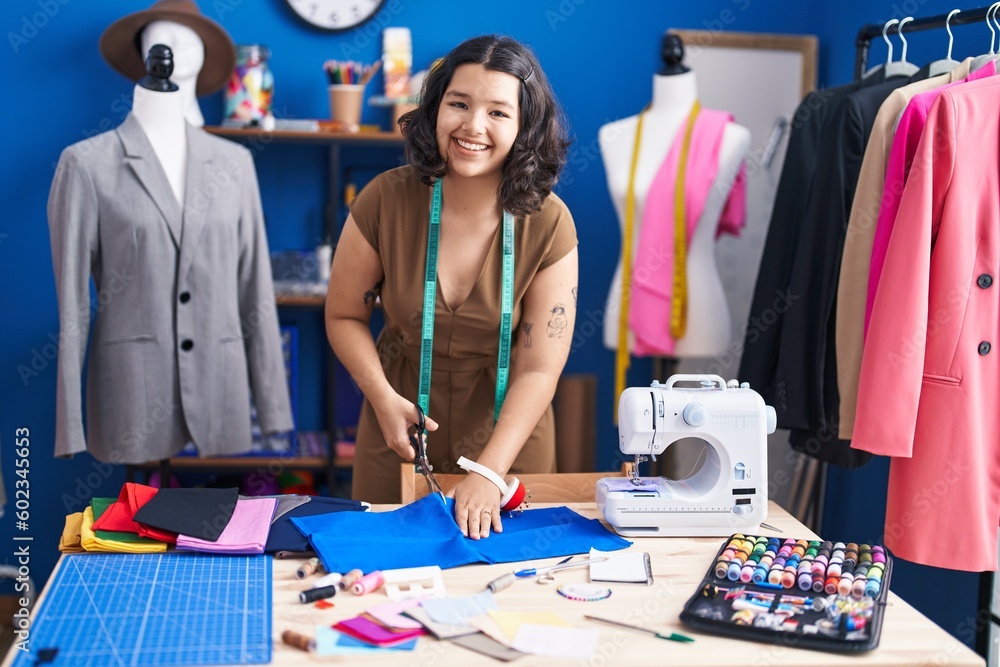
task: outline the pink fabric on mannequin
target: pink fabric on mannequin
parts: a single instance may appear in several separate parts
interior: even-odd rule
[[[655,176],[646,200],[632,275],[632,294],[630,299],[629,324],[635,337],[632,353],[638,356],[672,355],[676,342],[670,332],[674,263],[674,194],[684,134],[687,127],[686,121],[680,128],[668,154]],[[725,127],[734,117],[729,113],[702,108],[697,117],[692,134],[685,178],[685,205],[688,248],[718,174],[720,150]],[[716,237],[724,233],[739,235],[746,221],[746,165],[741,165],[719,222]]]

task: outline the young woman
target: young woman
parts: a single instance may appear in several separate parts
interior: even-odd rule
[[[551,190],[565,161],[568,143],[555,98],[535,57],[528,48],[507,37],[483,36],[461,43],[427,76],[419,107],[401,118],[408,165],[377,176],[355,198],[336,249],[326,303],[327,332],[332,347],[365,395],[357,436],[353,497],[377,503],[399,502],[399,459],[414,460],[409,434],[418,420],[418,404],[425,403],[428,456],[436,472],[460,472],[456,462],[463,456],[498,473],[554,472],[554,423],[550,401],[570,350],[576,309],[577,261],[575,226],[566,206]],[[456,523],[474,540],[501,529],[499,488],[484,475],[470,473],[454,490]],[[375,342],[368,322],[379,296],[386,324]],[[423,303],[434,303],[432,327]],[[502,317],[506,291],[510,317]],[[510,354],[500,354],[507,340]]]

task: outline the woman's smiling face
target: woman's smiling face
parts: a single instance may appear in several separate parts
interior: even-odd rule
[[[464,177],[502,176],[503,164],[513,145],[519,130],[519,117],[518,100],[521,81],[512,75],[487,69],[479,64],[465,64],[456,68],[438,110],[436,132],[439,152],[447,165],[448,174]]]

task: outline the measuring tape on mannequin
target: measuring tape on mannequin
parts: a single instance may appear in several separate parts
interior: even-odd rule
[[[628,340],[633,256],[632,244],[635,225],[635,182],[640,150],[644,116],[651,106],[647,105],[638,115],[626,189],[621,264],[622,268],[618,326],[618,341],[616,353],[614,425],[618,423],[617,399],[625,389],[626,377],[630,364],[630,353]],[[697,99],[687,117],[674,191],[674,267],[672,280],[673,290],[670,325],[672,338],[679,339],[685,335],[687,319],[687,275],[686,266],[687,244],[687,228],[685,198],[686,169],[694,125],[701,108],[700,103]]]
[[[432,367],[434,323],[437,289],[437,262],[439,247],[440,221],[442,204],[442,184],[440,179],[434,183],[428,233],[424,291],[418,403],[425,414],[430,414],[429,407]],[[509,375],[513,301],[514,261],[514,215],[504,210],[502,223],[503,245],[500,335],[495,396],[494,425],[498,419],[506,393]],[[498,480],[502,493],[507,487],[496,473],[489,471]],[[458,461],[460,466],[463,460],[485,470],[485,467],[462,458]],[[520,486],[516,478],[512,486]],[[525,495],[522,486],[521,499]]]

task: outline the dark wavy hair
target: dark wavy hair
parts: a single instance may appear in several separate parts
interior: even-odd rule
[[[490,70],[513,75],[522,82],[519,93],[519,131],[510,152],[504,161],[502,181],[497,194],[503,208],[515,215],[526,215],[540,209],[542,202],[551,192],[566,161],[567,151],[570,144],[558,103],[536,57],[529,48],[508,37],[493,35],[486,35],[466,40],[450,52],[428,75],[423,85],[419,106],[401,117],[398,123],[405,136],[405,151],[407,162],[418,170],[422,181],[429,185],[446,174],[446,165],[437,145],[436,128],[439,106],[457,67],[466,64],[479,64]]]

